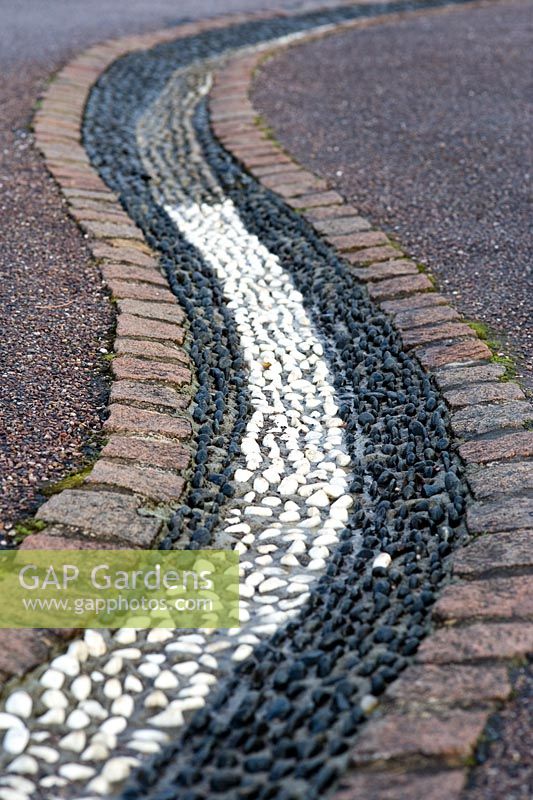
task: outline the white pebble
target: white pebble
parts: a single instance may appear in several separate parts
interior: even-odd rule
[[[120,680],[117,678],[112,678],[107,680],[104,686],[103,691],[104,695],[110,699],[115,699],[119,697],[122,693],[122,686]]]
[[[72,781],[86,780],[92,777],[95,773],[95,769],[91,767],[72,762],[64,764],[59,768],[59,774],[67,779],[67,780]]]
[[[33,703],[31,696],[25,691],[20,690],[12,693],[7,699],[5,706],[6,712],[25,718],[29,717],[32,711]]]
[[[235,651],[232,656],[232,660],[237,661],[242,661],[249,657],[253,651],[253,648],[249,645],[240,645]]]
[[[7,772],[13,772],[19,774],[29,774],[34,775],[38,773],[39,769],[37,760],[32,756],[24,754],[18,757],[9,764],[6,769]]]
[[[54,659],[51,663],[51,667],[60,671],[71,677],[74,677],[78,675],[80,671],[80,666],[77,659],[70,655],[64,654]]]
[[[107,759],[109,755],[109,751],[104,744],[100,743],[94,743],[89,746],[81,755],[81,760],[86,761],[102,761]]]
[[[378,554],[374,560],[372,564],[372,569],[382,568],[387,569],[392,562],[392,557],[386,552]]]
[[[76,709],[71,712],[67,718],[66,722],[66,726],[74,730],[78,730],[82,729],[86,727],[90,724],[90,719],[88,715],[83,710]]]
[[[197,663],[192,661],[187,661],[178,663],[173,666],[173,670],[179,675],[188,676],[192,675],[198,671],[199,667]]]
[[[360,702],[360,706],[363,712],[367,714],[373,711],[378,705],[378,701],[376,697],[370,694],[367,694],[362,697]]]
[[[89,695],[91,691],[91,682],[90,678],[86,675],[81,675],[73,681],[71,685],[70,690],[73,696],[79,701],[86,699]]]
[[[65,680],[65,674],[58,670],[52,669],[47,669],[43,674],[40,679],[40,684],[46,688],[55,689],[59,689],[62,687]]]
[[[134,628],[122,628],[115,634],[114,639],[119,643],[125,645],[132,644],[136,642],[137,634],[137,630]]]
[[[143,690],[143,685],[141,681],[137,677],[133,675],[128,675],[125,679],[124,684],[124,688],[128,691],[132,691],[138,693]]]
[[[184,722],[182,710],[175,708],[170,708],[149,719],[150,724],[160,727],[178,727],[183,725]]]
[[[0,712],[0,730],[4,730],[9,729],[15,727],[24,727],[24,724],[19,717],[4,712]]]
[[[68,700],[62,691],[50,689],[45,691],[41,697],[42,702],[48,709],[62,709],[68,707]]]
[[[86,744],[86,736],[83,731],[79,730],[66,735],[58,742],[62,749],[69,750],[78,753],[82,751]]]
[[[48,746],[38,745],[33,745],[28,748],[28,753],[42,760],[46,763],[51,764],[56,763],[60,757],[58,752],[52,748]]]
[[[144,706],[147,708],[165,708],[168,704],[168,700],[165,694],[160,690],[154,690],[147,695],[144,701]]]
[[[109,760],[102,769],[102,776],[111,783],[115,783],[126,779],[131,771],[132,766],[138,762],[134,759],[125,757],[117,757]]]
[[[129,695],[125,694],[115,700],[114,701],[111,707],[111,713],[115,715],[119,715],[125,717],[130,717],[133,712],[134,708],[134,703],[133,698]]]
[[[61,708],[51,708],[46,712],[38,718],[38,722],[42,725],[46,726],[55,725],[60,725],[64,723],[65,717],[65,710]]]
[[[296,478],[292,476],[289,476],[284,478],[281,482],[278,487],[278,493],[282,496],[290,496],[296,494],[298,487],[298,482]]]
[[[104,655],[107,650],[107,645],[101,633],[91,629],[85,631],[84,640],[88,648],[89,655],[93,657],[99,657]]]
[[[100,725],[100,730],[104,733],[109,734],[116,735],[122,732],[127,726],[127,721],[124,717],[120,716],[115,716],[108,719]]]
[[[157,677],[154,682],[154,687],[161,689],[172,689],[177,687],[179,682],[175,675],[169,670],[163,670]]]
[[[270,578],[262,582],[259,588],[260,593],[267,593],[286,586],[287,582],[275,577]]]
[[[123,666],[123,659],[117,656],[113,656],[107,663],[103,669],[104,673],[111,676],[116,675],[122,670]]]
[[[15,755],[21,754],[25,749],[29,741],[30,735],[28,729],[24,726],[20,727],[14,727],[7,730],[3,740],[3,749],[8,753]]]

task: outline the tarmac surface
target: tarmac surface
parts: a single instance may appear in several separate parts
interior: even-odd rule
[[[32,145],[31,124],[32,110],[50,75],[85,46],[114,36],[156,29],[191,19],[236,12],[267,9],[304,10],[317,6],[339,4],[330,0],[193,0],[90,0],[29,0],[19,3],[0,0],[0,68],[3,77],[0,86],[0,218],[0,327],[3,333],[0,343],[0,546],[12,542],[13,525],[30,515],[44,499],[39,488],[83,467],[94,452],[105,407],[107,362],[102,357],[108,345],[113,321],[112,310],[102,290],[100,277],[86,250],[81,232],[63,209],[60,194]]]
[[[531,136],[532,6],[520,0],[471,8],[464,7],[359,31],[330,36],[318,42],[293,47],[266,65],[255,88],[254,102],[292,155],[332,184],[378,226],[387,228],[418,261],[430,268],[439,285],[468,320],[479,321],[492,328],[502,345],[497,349],[518,359],[517,373],[529,387],[533,386],[533,339],[531,281],[531,229],[528,196],[532,157]]]

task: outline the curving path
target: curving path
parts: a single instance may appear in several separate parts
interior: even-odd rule
[[[97,81],[86,108],[82,137],[93,167],[116,194],[164,267],[171,291],[188,318],[183,348],[196,376],[191,414],[196,436],[191,469],[175,494],[169,528],[161,532],[161,547],[232,546],[242,555],[242,626],[226,632],[120,631],[113,635],[89,631],[53,661],[36,669],[7,697],[0,724],[5,729],[0,798],[97,797],[123,792],[123,797],[321,797],[334,788],[353,762],[352,749],[365,739],[367,716],[412,659],[428,631],[437,590],[448,581],[451,553],[481,529],[473,514],[466,528],[464,514],[469,494],[462,465],[451,445],[450,394],[441,387],[457,385],[461,369],[487,382],[494,394],[521,402],[519,390],[492,384],[500,368],[484,364],[489,352],[443,305],[439,295],[428,295],[429,281],[386,238],[312,177],[299,176],[275,194],[246,172],[213,135],[206,100],[214,75],[243,44],[245,68],[227,69],[221,94],[239,93],[265,42],[325,24],[379,12],[349,8],[334,13],[249,22],[202,32],[119,57]],[[210,113],[219,137],[254,128],[248,108],[214,93]],[[456,760],[469,750],[484,726],[487,711],[458,712],[446,734],[459,740]],[[98,501],[101,483],[130,489],[116,451],[107,457],[115,476],[98,464],[76,499]],[[402,336],[377,301],[399,296],[388,307],[436,311],[440,325],[398,322]],[[45,536],[65,536],[61,497],[41,515],[50,523]],[[261,166],[275,163],[265,143],[258,148],[236,140],[235,149]],[[166,289],[144,289],[161,293],[159,303],[139,302],[179,320]],[[444,769],[441,779],[459,785],[461,773]],[[119,328],[131,314],[131,300],[122,301]],[[153,347],[170,349],[162,326]],[[129,253],[128,247],[108,245],[100,253]],[[140,409],[133,393],[120,411]],[[436,384],[420,364],[437,365]],[[144,369],[163,369],[163,361],[144,360]],[[151,387],[155,376],[147,372],[137,382]],[[421,650],[431,664],[431,637]],[[148,258],[137,244],[139,264]]]

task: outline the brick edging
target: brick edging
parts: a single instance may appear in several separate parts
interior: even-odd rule
[[[249,95],[254,75],[264,59],[293,45],[287,43],[232,58],[215,76],[209,100],[212,129],[219,140],[253,176],[301,214],[353,267],[353,274],[366,285],[371,298],[393,319],[406,347],[432,377],[450,409],[452,429],[474,499],[467,509],[467,527],[475,540],[453,556],[454,580],[445,589],[434,607],[434,631],[420,646],[415,661],[388,690],[361,732],[350,758],[352,767],[335,796],[335,800],[370,797],[374,800],[400,800],[408,795],[415,800],[451,800],[459,796],[465,784],[467,765],[491,713],[512,694],[507,665],[533,651],[533,552],[528,545],[533,534],[533,431],[525,429],[525,423],[533,418],[533,410],[519,384],[505,381],[504,367],[491,362],[491,351],[411,260],[381,231],[377,230],[321,178],[303,168],[262,129]],[[348,28],[361,28],[380,23],[379,19],[344,22],[332,29],[299,37],[298,44]],[[427,13],[442,13],[446,10],[387,15],[387,20]]]
[[[185,316],[159,267],[157,257],[145,243],[143,235],[90,164],[81,140],[83,113],[92,86],[112,62],[126,53],[233,24],[273,16],[272,12],[246,14],[234,14],[172,27],[142,35],[133,35],[91,46],[57,72],[32,120],[36,144],[68,204],[68,210],[85,233],[87,243],[118,310],[109,411],[103,431],[110,436],[90,474],[76,489],[66,489],[52,497],[39,508],[35,518],[47,524],[41,532],[28,535],[20,546],[22,550],[37,549],[150,548],[161,534],[184,489],[194,428],[188,409],[194,388],[194,376],[183,343],[187,334]],[[47,659],[76,631],[43,629],[0,629],[0,682],[21,676]]]

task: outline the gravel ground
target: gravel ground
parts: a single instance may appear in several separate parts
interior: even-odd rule
[[[527,202],[528,178],[531,162],[531,107],[528,103],[531,71],[531,6],[521,1],[445,13],[343,34],[291,49],[267,64],[256,87],[254,100],[281,141],[301,162],[325,177],[377,224],[392,232],[417,260],[428,265],[443,289],[467,318],[482,321],[497,331],[509,351],[519,359],[519,374],[527,385],[533,386],[533,333],[531,322],[530,274],[527,259],[531,244]]]
[[[2,421],[0,428],[0,537],[11,530],[14,523],[33,512],[42,499],[38,489],[44,482],[55,481],[82,466],[99,431],[105,403],[105,383],[99,349],[106,345],[114,317],[101,289],[100,278],[75,224],[70,220],[62,206],[60,195],[33,147],[29,127],[33,106],[49,75],[82,47],[114,35],[149,30],[189,18],[237,11],[281,8],[299,10],[327,3],[304,0],[157,0],[148,4],[142,0],[28,0],[21,4],[0,0],[0,68],[3,72],[0,90],[0,212],[3,223],[0,238],[0,325],[4,333],[0,342],[1,377],[0,402]]]

